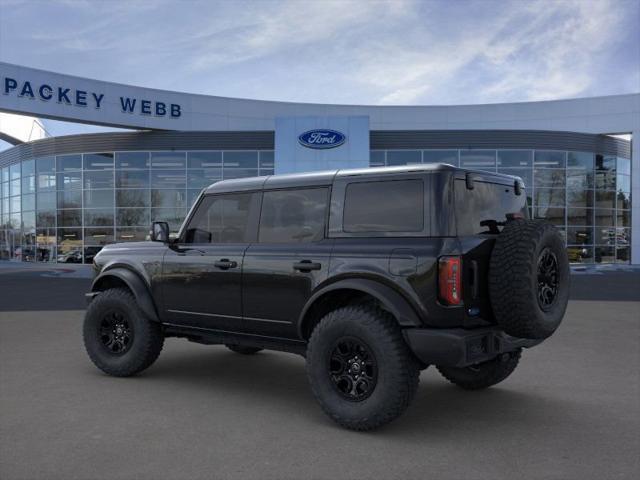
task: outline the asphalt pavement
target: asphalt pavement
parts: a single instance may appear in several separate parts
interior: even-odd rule
[[[168,339],[159,360],[142,375],[125,379],[111,378],[98,371],[87,358],[80,339],[84,297],[90,281],[88,275],[47,270],[13,271],[0,270],[0,479],[304,479],[584,479],[640,479],[640,272],[613,272],[602,275],[573,275],[572,302],[559,332],[540,346],[525,352],[518,370],[502,384],[482,392],[467,392],[445,382],[432,367],[423,372],[417,396],[403,417],[376,432],[359,433],[343,430],[324,416],[310,393],[301,356],[265,351],[253,356],[237,355],[220,346],[202,346],[179,339]]]

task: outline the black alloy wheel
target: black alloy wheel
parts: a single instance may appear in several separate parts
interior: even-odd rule
[[[102,317],[99,328],[99,334],[101,343],[108,352],[113,355],[121,355],[127,352],[131,346],[133,341],[133,326],[125,313],[117,310],[110,310]]]
[[[375,357],[365,343],[355,337],[345,337],[338,340],[331,352],[329,359],[329,373],[333,386],[340,395],[347,400],[357,402],[368,398],[374,390],[377,382],[378,371]]]
[[[545,248],[541,253],[538,262],[537,270],[538,296],[538,301],[540,308],[546,311],[553,305],[557,297],[558,287],[558,261],[556,255],[552,252],[550,248]]]

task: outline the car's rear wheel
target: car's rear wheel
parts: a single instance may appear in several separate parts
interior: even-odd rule
[[[489,286],[491,305],[497,321],[507,334],[517,337],[532,339],[543,339],[549,337],[558,327],[564,315],[567,306],[569,294],[569,262],[563,238],[555,227],[547,222],[539,220],[515,220],[507,223],[496,241],[490,261],[489,276]]]
[[[404,412],[416,392],[419,380],[419,365],[408,348],[395,321],[389,313],[370,305],[354,305],[332,311],[323,318],[312,332],[307,351],[307,372],[314,395],[327,415],[343,427],[355,430],[371,430],[393,420]]]
[[[138,373],[147,368],[157,359],[163,346],[164,338],[160,325],[148,319],[138,306],[134,296],[126,289],[117,288],[103,291],[92,300],[86,312],[83,328],[84,344],[89,357],[96,366],[107,374],[115,376],[130,376]]]
[[[262,348],[246,346],[234,344],[225,344],[226,347],[230,350],[237,353],[245,355],[251,355],[263,350]]]
[[[452,383],[462,388],[469,390],[475,390],[487,388],[503,381],[514,371],[518,364],[522,352],[518,350],[513,352],[505,353],[489,361],[463,368],[437,366],[438,371],[448,380]]]

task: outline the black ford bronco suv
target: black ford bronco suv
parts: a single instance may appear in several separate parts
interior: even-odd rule
[[[196,201],[175,239],[170,237],[167,223],[154,222],[149,242],[107,245],[94,259],[95,275],[83,329],[85,347],[96,367],[113,376],[131,376],[145,369],[157,359],[166,337],[181,337],[204,344],[223,344],[235,352],[249,355],[268,348],[305,355],[310,386],[324,411],[341,426],[357,430],[369,430],[395,419],[406,409],[417,389],[420,370],[433,364],[446,379],[465,389],[482,389],[505,380],[516,368],[523,348],[533,347],[555,332],[565,312],[569,290],[569,267],[562,236],[551,224],[529,219],[523,183],[517,177],[459,169],[448,165],[419,165],[225,180],[209,186]]]

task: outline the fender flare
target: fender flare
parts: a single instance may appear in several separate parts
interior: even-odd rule
[[[139,275],[128,269],[120,267],[105,270],[97,276],[94,280],[91,287],[91,292],[97,292],[101,291],[98,287],[101,281],[109,277],[117,278],[126,284],[133,294],[139,307],[147,317],[153,321],[160,322],[153,299],[146,284]]]
[[[302,339],[303,333],[304,320],[308,312],[318,299],[330,292],[342,289],[355,290],[365,293],[377,299],[395,318],[400,326],[405,327],[418,327],[422,326],[422,322],[416,312],[407,299],[390,287],[378,281],[367,279],[346,279],[331,284],[322,288],[314,293],[306,303],[298,319],[298,334]]]

